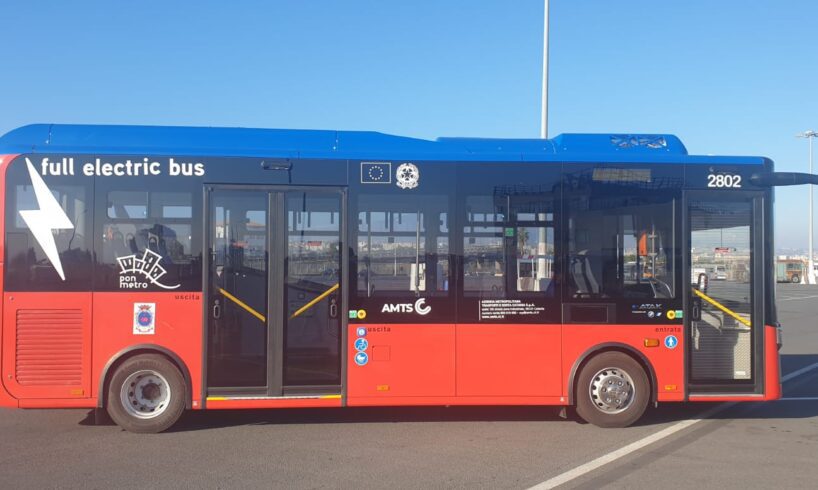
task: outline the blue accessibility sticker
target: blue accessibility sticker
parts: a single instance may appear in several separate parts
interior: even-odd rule
[[[359,327],[356,329],[356,333],[358,337],[365,337],[367,333],[367,331],[365,327]]]
[[[670,349],[674,349],[678,344],[678,340],[676,336],[672,335],[668,335],[664,340],[664,344],[666,348]]]
[[[355,363],[359,366],[363,366],[367,364],[368,362],[368,355],[364,352],[357,352],[354,358]]]
[[[354,346],[357,351],[366,351],[368,347],[368,341],[364,338],[357,338],[354,343]]]

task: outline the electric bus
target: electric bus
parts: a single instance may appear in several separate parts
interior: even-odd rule
[[[601,427],[625,427],[638,420],[649,405],[668,402],[776,400],[781,396],[779,350],[781,339],[774,301],[773,186],[806,182],[802,175],[773,173],[773,162],[763,157],[690,155],[677,137],[661,134],[563,134],[552,139],[408,138],[372,132],[37,124],[13,130],[0,139],[2,339],[0,346],[0,406],[24,408],[89,408],[132,432],[159,432],[171,427],[185,410],[308,407],[455,405],[530,405],[574,407],[580,417]],[[726,271],[715,281],[701,271],[716,262]]]

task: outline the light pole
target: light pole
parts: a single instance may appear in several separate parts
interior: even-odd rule
[[[541,100],[541,127],[540,136],[543,140],[548,138],[548,75],[549,33],[549,0],[544,0],[544,20],[543,43],[542,91]]]
[[[543,40],[543,62],[541,106],[541,131],[540,136],[543,140],[548,138],[548,74],[549,34],[549,0],[544,0],[544,17]],[[540,226],[538,232],[537,261],[537,286],[536,290],[539,291],[544,279],[547,275],[546,252],[546,227]],[[545,214],[538,214],[538,218],[544,222],[546,218]],[[550,276],[549,279],[554,280]]]
[[[808,271],[807,276],[808,280],[808,284],[815,284],[813,254],[813,195],[812,184],[809,187],[809,210],[808,217],[809,221],[808,232]],[[808,130],[795,136],[808,139],[809,145],[809,173],[813,175],[813,162],[812,139],[818,136],[818,132],[812,130]]]

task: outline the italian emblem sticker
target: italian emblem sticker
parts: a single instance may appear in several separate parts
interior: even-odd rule
[[[155,332],[155,303],[134,303],[134,309],[133,332],[134,335],[153,335]]]
[[[396,185],[402,189],[412,189],[417,187],[420,175],[419,170],[413,163],[403,163],[398,166],[396,173]]]

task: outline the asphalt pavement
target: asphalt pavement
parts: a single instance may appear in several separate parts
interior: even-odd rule
[[[782,402],[733,404],[666,404],[651,410],[634,428],[606,430],[558,417],[556,409],[539,407],[367,408],[189,412],[171,432],[155,435],[128,434],[115,426],[92,426],[85,410],[0,410],[0,488],[82,487],[87,488],[231,487],[352,488],[527,488],[540,484],[542,489],[561,482],[562,488],[716,488],[812,488],[818,481],[818,368],[786,380]],[[779,317],[785,328],[782,367],[785,377],[818,362],[818,286],[781,284],[778,291]]]

